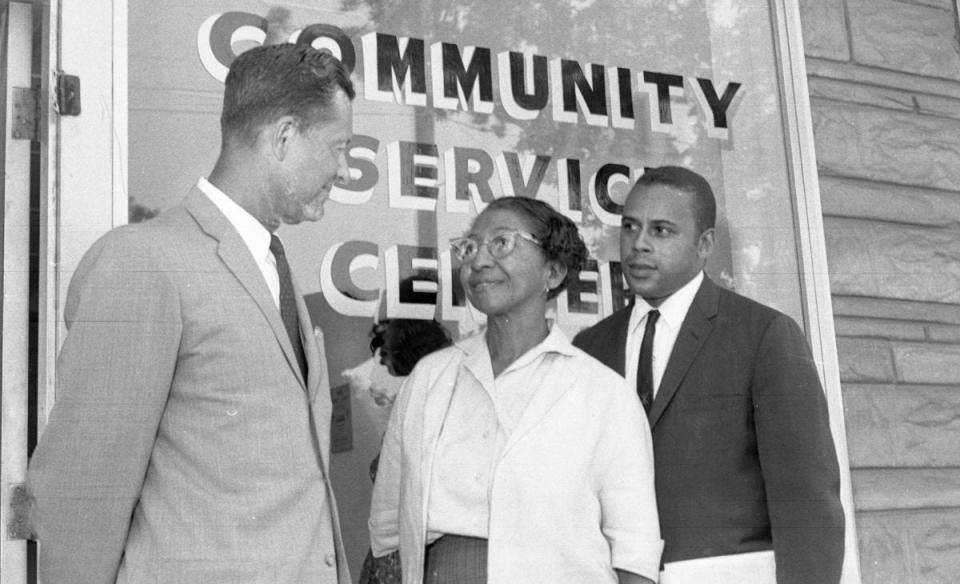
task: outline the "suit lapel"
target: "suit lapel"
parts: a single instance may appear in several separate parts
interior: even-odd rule
[[[574,343],[605,365],[625,377],[625,350],[632,303],[627,307],[616,312],[598,327],[587,332],[586,336],[578,336]]]
[[[184,203],[186,209],[195,219],[204,231],[219,242],[218,253],[221,259],[247,291],[263,313],[281,346],[289,365],[293,370],[302,387],[307,388],[278,310],[261,271],[242,238],[230,222],[208,198],[197,189],[193,189],[187,196]],[[303,304],[301,299],[298,303],[298,309]]]
[[[614,323],[615,327],[614,332],[615,336],[610,346],[618,348],[613,351],[602,351],[604,357],[602,360],[606,365],[616,371],[622,376],[626,374],[625,351],[630,315],[632,311],[632,302],[627,308],[620,311]]]
[[[719,293],[715,284],[706,276],[683,322],[648,417],[652,430],[673,398],[693,362],[713,328],[713,319],[716,315]]]
[[[331,420],[332,410],[332,404],[324,350],[324,341],[322,331],[316,332],[304,337],[304,347],[308,368],[308,396],[314,417],[313,422],[319,447],[318,456],[320,457],[325,474],[329,474],[329,459],[331,435],[327,421]],[[300,319],[302,330],[304,325],[305,306],[298,302],[298,309],[302,310]]]
[[[321,387],[325,392],[329,394],[329,381],[326,369],[325,349],[323,343],[323,337],[321,333],[314,333],[313,324],[306,305],[295,278],[291,275],[297,307],[300,332],[306,358],[308,377],[306,386],[310,400],[312,403]]]

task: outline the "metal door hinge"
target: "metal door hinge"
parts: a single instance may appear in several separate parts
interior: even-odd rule
[[[31,507],[31,499],[24,484],[14,484],[10,486],[10,514],[6,529],[8,539],[35,539],[30,526],[29,516]]]
[[[56,83],[56,87],[58,111],[62,116],[78,116],[81,112],[81,103],[80,80],[78,76],[65,74],[61,72],[57,74]]]
[[[13,139],[24,140],[37,140],[38,118],[37,91],[31,88],[13,87],[13,121],[11,129]]]

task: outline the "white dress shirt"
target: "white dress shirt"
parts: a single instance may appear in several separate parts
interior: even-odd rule
[[[692,279],[662,302],[659,307],[653,307],[637,295],[630,317],[625,352],[625,377],[630,387],[635,389],[637,381],[639,353],[644,334],[648,312],[653,309],[659,310],[660,316],[655,325],[652,368],[654,380],[654,397],[656,395],[682,324],[703,281],[704,276],[702,270]]]
[[[278,308],[280,288],[276,260],[269,249],[271,234],[258,220],[205,178],[201,177],[198,181],[197,188],[207,196],[218,208],[235,228],[247,246],[261,271],[275,303]]]

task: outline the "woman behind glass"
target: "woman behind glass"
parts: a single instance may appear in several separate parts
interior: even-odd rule
[[[404,319],[384,319],[372,326],[371,332],[370,351],[375,355],[379,354],[380,364],[386,368],[390,375],[397,377],[404,377],[409,375],[416,364],[423,356],[452,344],[452,340],[446,329],[438,322],[434,320]],[[398,552],[375,558],[369,550],[362,566],[358,584],[396,584],[401,582],[401,571]],[[389,407],[393,404],[390,396],[382,394],[374,399],[380,407]],[[370,465],[370,477],[375,483],[379,462],[379,452]]]
[[[650,430],[639,402],[619,376],[572,345],[558,327],[550,327],[545,315],[548,300],[560,293],[581,269],[587,252],[574,223],[544,203],[531,198],[497,198],[477,217],[467,235],[451,243],[460,263],[460,278],[470,302],[487,316],[487,331],[423,358],[401,388],[385,436],[371,510],[370,527],[373,553],[379,557],[399,548],[405,584],[536,583],[655,582],[662,548],[655,504]]]

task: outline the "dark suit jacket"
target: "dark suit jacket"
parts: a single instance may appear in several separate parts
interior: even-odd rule
[[[784,314],[722,288],[705,278],[683,323],[649,415],[654,443],[656,485],[665,563],[687,559],[774,549],[778,584],[831,584],[839,581],[844,549],[844,519],[839,496],[839,469],[829,425],[825,398],[806,339],[795,322]],[[619,311],[576,336],[573,343],[623,375],[625,346],[630,308]]]

